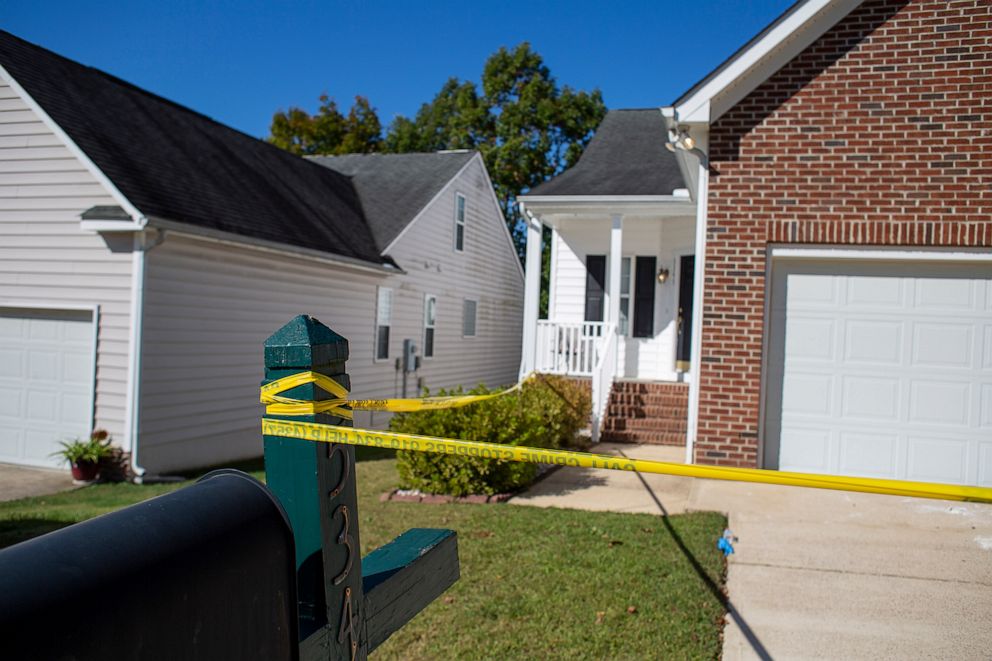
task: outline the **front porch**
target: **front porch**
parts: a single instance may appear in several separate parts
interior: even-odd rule
[[[684,445],[685,441],[694,285],[694,217],[687,215],[689,200],[675,199],[635,209],[632,214],[604,214],[599,209],[586,214],[558,213],[548,208],[540,215],[530,212],[524,338],[521,377],[531,372],[590,378],[592,382],[594,439]],[[539,267],[545,226],[550,228],[550,269],[547,318],[526,314],[540,297]],[[668,387],[667,396],[680,401],[648,401],[657,396],[655,390]]]

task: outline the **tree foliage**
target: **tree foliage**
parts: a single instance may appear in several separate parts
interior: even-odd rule
[[[502,47],[486,60],[480,85],[450,77],[431,101],[422,105],[413,118],[396,116],[383,139],[380,121],[366,98],[359,96],[346,117],[340,112],[334,100],[323,94],[317,112],[312,115],[297,107],[275,113],[272,121],[270,143],[301,155],[383,151],[397,153],[463,149],[480,150],[493,182],[496,194],[521,257],[525,249],[525,234],[518,225],[515,204],[518,195],[575,164],[606,112],[600,91],[585,92],[559,85],[540,55],[525,41],[511,49]]]
[[[599,90],[586,92],[559,85],[539,55],[525,41],[512,49],[502,48],[488,58],[483,69],[480,89],[472,82],[449,79],[431,102],[423,105],[412,120],[401,116],[392,121],[383,149],[394,152],[433,151],[444,149],[477,149],[482,153],[508,224],[516,240],[518,251],[523,255],[525,238],[518,227],[514,206],[518,195],[555,175],[576,162],[607,110]]]
[[[274,114],[270,130],[269,142],[298,155],[361,153],[378,151],[382,141],[382,126],[374,108],[365,97],[357,96],[347,115],[343,115],[332,98],[325,94],[320,97],[320,105],[316,113],[312,115],[302,109],[294,107],[286,111],[279,111]]]

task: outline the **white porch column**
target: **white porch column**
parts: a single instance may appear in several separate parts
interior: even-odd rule
[[[685,463],[694,464],[694,450],[698,427],[700,392],[701,350],[703,327],[704,278],[706,249],[708,186],[708,163],[701,158],[698,172],[697,205],[694,252],[695,254],[693,292],[692,332],[690,340],[690,374]]]
[[[609,278],[606,321],[619,325],[620,288],[622,253],[622,232],[623,216],[615,213],[612,217],[612,224],[610,238]]]
[[[542,223],[521,205],[527,227],[527,237],[525,267],[525,282],[521,365],[520,374],[521,378],[534,371],[536,364],[537,324],[539,315],[542,239]]]

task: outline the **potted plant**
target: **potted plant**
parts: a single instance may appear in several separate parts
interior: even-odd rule
[[[92,432],[89,439],[85,441],[77,439],[70,442],[60,442],[62,449],[54,453],[53,456],[60,456],[70,463],[73,480],[81,482],[90,482],[96,479],[101,461],[112,454],[110,434],[105,430],[99,429]]]

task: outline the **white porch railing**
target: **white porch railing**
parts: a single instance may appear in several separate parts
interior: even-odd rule
[[[536,363],[535,368],[536,372],[576,376],[592,376],[600,357],[599,353],[607,323],[601,322],[560,322],[540,319],[537,323],[536,344]]]
[[[612,386],[617,371],[618,338],[615,324],[607,324],[600,339],[600,348],[599,355],[592,373],[592,442],[596,444],[599,440],[602,423],[605,416]]]

